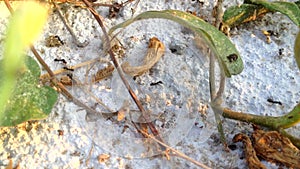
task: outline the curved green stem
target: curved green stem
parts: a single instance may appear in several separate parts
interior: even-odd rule
[[[282,129],[288,128],[293,126],[300,122],[300,103],[298,103],[293,109],[292,111],[285,115],[277,117],[269,116],[262,116],[233,111],[227,108],[224,108],[223,111],[223,117],[233,119],[239,120],[240,121],[249,122],[267,127],[273,129],[277,130],[281,128]]]
[[[239,112],[233,111],[227,108],[223,108],[223,117],[237,120],[245,122],[249,122],[266,127],[270,129],[276,130],[280,132],[282,134],[290,139],[294,145],[300,148],[300,139],[296,138],[284,131],[284,129],[294,126],[300,122],[300,103],[298,103],[290,112],[285,115],[277,117],[267,116],[262,116],[250,114]]]

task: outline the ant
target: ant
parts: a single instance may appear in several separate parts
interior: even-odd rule
[[[74,71],[74,69],[73,68],[69,68],[65,66],[62,68],[69,71]]]
[[[66,65],[67,63],[68,62],[64,59],[59,59],[55,58],[54,61],[57,62],[61,62]]]
[[[280,56],[283,54],[284,48],[280,48],[278,53],[279,53]]]
[[[156,85],[163,84],[163,82],[161,81],[156,82],[150,83],[150,86],[155,86]]]
[[[282,105],[283,104],[279,101],[274,101],[273,99],[269,98],[266,100],[271,103],[276,104]]]

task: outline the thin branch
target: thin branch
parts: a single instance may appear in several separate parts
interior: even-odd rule
[[[104,7],[112,7],[113,5],[113,4],[99,3],[93,3],[92,6],[95,7],[101,6]]]
[[[218,0],[217,3],[216,7],[215,5],[216,11],[216,19],[215,24],[216,28],[219,28],[221,23],[222,23],[223,12],[222,5],[222,4],[224,0]]]
[[[150,135],[146,132],[142,130],[138,130],[144,135],[147,136],[147,137],[152,139],[161,145],[167,148],[167,150],[165,151],[171,150],[171,152],[172,152],[179,157],[180,157],[195,164],[196,165],[205,169],[211,169],[211,168],[193,159],[181,152],[169,146],[163,142],[162,142],[154,137],[155,136]]]
[[[88,41],[80,42],[76,36],[70,25],[69,25],[61,12],[59,7],[58,7],[54,1],[52,1],[52,3],[54,6],[54,7],[56,10],[60,18],[63,22],[63,23],[71,35],[75,43],[78,47],[84,47],[88,45],[89,44]]]
[[[133,16],[136,11],[137,5],[139,4],[140,0],[136,0],[136,1],[133,8],[131,8],[132,14],[132,18]]]
[[[6,6],[12,15],[13,12],[13,9],[10,4],[8,0],[4,0]]]
[[[217,93],[216,94],[216,98],[215,98],[218,103],[219,101],[221,105],[222,100],[221,100],[224,93],[225,88],[225,84],[226,80],[224,72],[221,69],[220,74],[220,80],[219,89]],[[215,26],[216,28],[220,28],[220,26],[222,22],[223,12],[222,5],[224,0],[219,0],[217,1],[216,10],[216,19]],[[222,68],[221,64],[219,67]]]
[[[159,135],[159,133],[157,129],[156,129],[154,125],[151,121],[149,115],[146,111],[142,105],[142,104],[136,95],[133,91],[126,78],[125,77],[121,67],[120,66],[114,55],[113,51],[111,49],[110,39],[105,28],[104,24],[101,19],[100,15],[98,14],[87,0],[82,0],[85,4],[89,10],[91,12],[101,28],[103,32],[104,36],[105,42],[107,42],[108,52],[113,63],[116,68],[119,75],[121,79],[128,91],[130,95],[139,109],[142,113],[142,118],[144,118],[144,120],[148,122],[149,123],[147,123],[152,133],[158,137],[159,137],[160,141],[162,141],[162,139]]]
[[[110,114],[115,113],[115,111],[114,111],[106,105],[96,96],[91,92],[86,89],[87,88],[81,87],[84,85],[79,84],[78,87],[83,91],[84,91],[92,97],[96,102],[97,103],[101,105],[103,108],[104,106],[104,110],[105,108],[109,113]],[[107,114],[108,114],[108,113],[104,113]]]
[[[83,103],[79,100],[72,96],[72,94],[68,92],[68,91],[62,83],[58,81],[51,69],[49,67],[40,56],[36,50],[33,46],[30,46],[31,50],[39,62],[46,70],[50,76],[51,78],[52,83],[60,88],[61,91],[64,96],[71,100],[76,104],[81,107],[82,107],[87,111],[89,112],[98,114],[99,112],[96,111],[91,108]]]
[[[216,91],[215,80],[215,57],[211,51],[209,50],[208,56],[209,55],[210,55],[209,60],[209,77],[210,93],[210,98],[212,102],[215,98]]]
[[[222,113],[221,105],[222,101],[222,95],[224,90],[225,82],[225,78],[223,79],[221,78],[220,84],[220,88],[218,94],[216,94],[215,77],[215,57],[212,52],[211,54],[210,52],[209,63],[209,82],[210,88],[211,106],[212,108],[215,116],[215,120],[217,124],[217,128],[220,135],[221,140],[223,144],[227,147],[226,139],[225,138],[224,129],[223,129],[221,117],[220,117]],[[222,72],[221,73],[222,75]],[[221,86],[222,85],[224,86]]]
[[[100,57],[95,59],[94,59],[83,62],[70,67],[71,69],[75,69],[80,68],[84,66],[90,65],[95,63],[99,61],[100,62],[108,63],[109,61],[105,59],[101,59]],[[64,69],[59,69],[54,71],[53,70],[53,75],[55,75],[55,76],[60,74],[68,72],[68,70]],[[50,78],[50,77],[49,73],[44,73],[46,74],[42,74],[40,77],[40,80],[41,78],[44,82],[45,81]]]

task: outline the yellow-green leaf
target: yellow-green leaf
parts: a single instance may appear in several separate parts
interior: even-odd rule
[[[276,2],[270,2],[263,0],[250,0],[252,3],[264,6],[266,8],[272,11],[276,11],[286,15],[287,16],[298,26],[300,25],[300,10],[296,4],[292,2],[282,2],[284,1]]]
[[[234,27],[246,22],[252,21],[270,11],[266,8],[260,5],[248,4],[243,4],[239,6],[234,6],[230,7],[224,12],[223,19],[223,24],[230,27]]]
[[[300,32],[299,32],[296,38],[294,48],[294,56],[299,69],[300,71]]]

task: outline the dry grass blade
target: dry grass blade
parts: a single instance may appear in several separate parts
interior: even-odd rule
[[[175,155],[184,159],[191,162],[196,165],[204,169],[211,169],[211,168],[193,159],[181,152],[171,147],[157,139],[153,136],[148,134],[147,132],[140,130],[138,131],[147,137],[152,139],[161,145],[165,147],[166,147],[165,154],[167,157],[168,159],[169,157],[169,155]],[[172,154],[169,153],[174,153]]]
[[[99,56],[99,58],[86,61],[76,65],[70,67],[71,69],[75,69],[86,66],[91,65],[97,62],[102,62],[107,63],[110,61],[103,59],[102,60]],[[43,83],[47,82],[51,77],[49,73],[46,73],[42,75],[41,74],[40,79],[41,79]],[[54,76],[61,74],[66,73],[69,71],[65,69],[60,69],[58,70],[52,71]],[[96,82],[99,81],[98,79]]]

